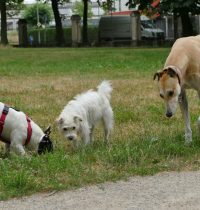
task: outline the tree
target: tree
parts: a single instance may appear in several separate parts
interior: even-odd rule
[[[38,22],[37,15],[37,11],[38,13],[39,19],[39,23],[43,25],[48,24],[51,20],[51,16],[52,16],[51,12],[51,8],[46,4],[43,4],[39,3],[41,4],[35,4],[32,6],[26,7],[23,15],[24,17],[27,21],[29,25],[33,26],[37,26]]]
[[[7,33],[7,23],[6,8],[6,0],[1,0],[0,3],[1,20],[1,44],[6,45],[8,44]]]
[[[83,12],[83,44],[86,45],[88,44],[88,26],[87,22],[88,14],[88,0],[83,0],[84,7]]]
[[[24,1],[22,0],[0,0],[0,5],[1,21],[1,44],[6,45],[8,44],[7,31],[7,8],[15,8]]]
[[[151,11],[158,12],[162,14],[171,13],[173,13],[175,18],[179,17],[181,18],[182,26],[182,36],[187,36],[194,35],[192,24],[190,19],[189,14],[195,15],[196,14],[200,14],[200,0],[175,0],[177,1],[171,0],[161,0],[157,7],[153,8],[152,3],[156,1],[154,0],[130,0],[126,3],[128,4],[130,8],[134,8],[139,5],[138,9],[142,11]]]
[[[198,0],[179,0],[175,1],[169,0],[164,0],[160,6],[160,10],[164,12],[164,13],[169,12],[173,12],[175,17],[179,17],[181,18],[182,26],[182,34],[183,36],[187,36],[194,35],[194,32],[190,17],[189,18],[189,14],[193,15],[200,14],[200,1]]]
[[[65,42],[64,35],[63,31],[61,18],[58,8],[58,4],[61,3],[61,0],[51,0],[52,9],[53,11],[56,24],[56,38],[57,44],[58,46],[62,46]]]
[[[73,13],[77,14],[82,17],[83,17],[84,6],[83,1],[76,1],[72,9]],[[89,3],[88,8],[87,14],[88,12],[87,16],[89,17],[92,17],[93,15],[91,4],[90,5]]]
[[[56,27],[56,41],[58,46],[62,46],[65,42],[63,29],[62,26],[62,21],[59,11],[58,6],[59,8],[59,5],[64,3],[65,2],[69,2],[69,0],[36,0],[38,1],[45,2],[43,3],[51,2],[51,6],[53,11]]]
[[[108,0],[104,1],[100,0],[97,0],[98,5],[103,8],[103,9],[106,14],[114,10],[116,9],[114,7],[113,9],[113,5],[115,1],[116,0]]]

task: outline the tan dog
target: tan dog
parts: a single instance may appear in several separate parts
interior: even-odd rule
[[[165,63],[163,70],[158,72],[154,74],[154,79],[158,78],[159,89],[161,98],[163,98],[166,105],[166,116],[170,118],[174,115],[176,111],[177,105],[179,103],[185,122],[185,139],[186,143],[191,142],[192,140],[192,133],[190,125],[190,118],[188,108],[188,106],[185,89],[190,88],[195,89],[198,93],[200,98],[200,35],[196,36],[193,36],[185,38],[181,38],[177,40],[174,44],[168,57]],[[200,116],[198,120],[199,129],[200,131]]]

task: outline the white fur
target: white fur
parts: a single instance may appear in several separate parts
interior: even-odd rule
[[[5,123],[3,127],[3,131],[1,135],[2,138],[11,142],[10,144],[6,144],[6,152],[13,152],[19,155],[25,155],[24,144],[27,138],[27,123],[26,116],[23,112],[14,110],[15,109],[10,108],[8,113],[6,117]],[[31,120],[32,134],[29,144],[27,146],[28,149],[32,150],[37,151],[39,143],[42,139],[45,134],[44,133],[38,125]],[[0,102],[0,116],[4,107],[4,104]]]
[[[110,104],[110,100],[112,91],[111,83],[107,81],[103,81],[97,88],[97,91],[91,90],[78,95],[66,105],[57,120],[58,128],[63,135],[70,140],[72,140],[77,147],[77,139],[79,135],[85,144],[89,144],[92,140],[92,136],[95,125],[101,120],[102,120],[104,126],[105,136],[105,140],[107,141],[109,137],[111,131],[113,127],[113,112]]]

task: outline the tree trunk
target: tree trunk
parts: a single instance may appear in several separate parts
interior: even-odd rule
[[[88,7],[88,0],[83,0],[84,5],[83,16],[83,44],[86,45],[88,44],[88,34],[87,27],[88,29],[87,25],[87,21]]]
[[[1,0],[0,3],[1,20],[1,44],[6,45],[8,44],[7,33],[7,24],[6,9],[6,0]]]
[[[173,15],[174,25],[174,39],[175,41],[178,37],[178,17],[176,12],[174,11]]]
[[[63,46],[65,43],[64,35],[62,25],[61,19],[58,8],[58,0],[51,0],[52,4],[52,9],[53,11],[56,24],[56,41],[58,46]]]
[[[188,10],[184,8],[183,8],[179,11],[180,15],[182,24],[182,36],[185,37],[194,35],[193,27],[190,19]]]

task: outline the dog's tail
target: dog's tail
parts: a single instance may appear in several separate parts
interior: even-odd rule
[[[110,81],[108,81],[104,80],[97,88],[97,90],[99,94],[104,96],[109,100],[110,100],[112,91],[113,89]]]

